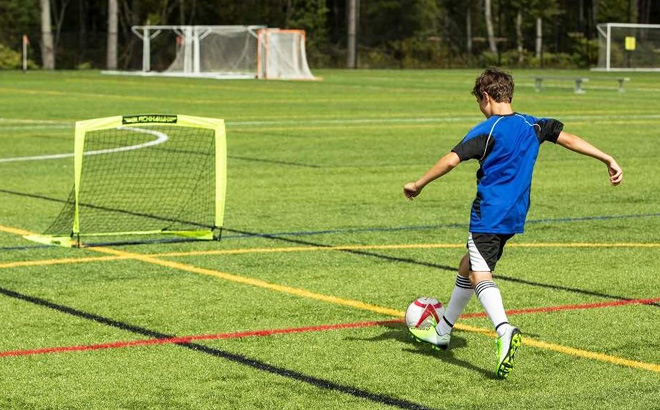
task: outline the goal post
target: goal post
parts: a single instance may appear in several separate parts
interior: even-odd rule
[[[310,80],[315,79],[308,66],[305,47],[305,31],[271,28],[262,25],[240,26],[179,26],[150,25],[146,26],[133,26],[131,31],[142,40],[142,71],[102,71],[103,74],[120,74],[150,76],[196,77],[223,79],[263,79]]]
[[[259,46],[258,53],[258,61],[257,68],[258,78],[265,79],[296,79],[313,80],[315,79],[310,70],[307,62],[305,44],[306,41],[305,30],[284,29],[274,29],[262,29],[258,31]]]
[[[183,115],[150,114],[108,117],[76,122],[74,149],[74,175],[73,188],[61,212],[44,234],[25,237],[36,242],[69,247],[83,245],[82,241],[95,237],[123,237],[129,235],[175,235],[202,240],[219,240],[223,224],[226,187],[226,134],[223,120]]]
[[[598,66],[591,70],[598,71],[660,71],[660,24],[609,23],[597,24],[599,52]]]

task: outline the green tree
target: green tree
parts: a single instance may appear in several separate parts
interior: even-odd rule
[[[625,23],[629,22],[629,16],[631,24],[637,22],[637,8],[633,6],[635,2],[630,0],[594,0],[595,6],[597,11],[596,16],[596,22],[601,23],[614,22]]]
[[[315,63],[326,65],[330,63],[327,56],[323,51],[327,48],[328,42],[327,21],[328,9],[326,5],[326,0],[289,0],[287,6],[287,12],[288,18],[285,18],[285,24],[284,28],[298,29],[302,29],[306,31],[306,47],[311,64]]]
[[[20,44],[21,38],[23,34],[27,34],[33,37],[39,33],[39,4],[38,0],[2,0],[0,3],[0,43],[7,45],[14,46]],[[33,40],[37,40],[36,36]]]
[[[372,61],[375,66],[386,63],[391,57],[401,68],[421,54],[429,55],[436,48],[440,15],[440,7],[435,0],[410,0],[406,2],[395,0],[384,0],[377,2],[368,2],[361,10],[361,26],[360,44],[367,48],[368,61]]]

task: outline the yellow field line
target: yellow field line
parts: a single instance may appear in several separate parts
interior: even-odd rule
[[[214,255],[225,255],[259,253],[299,252],[320,251],[364,250],[413,249],[448,249],[465,248],[465,244],[455,243],[453,244],[403,244],[381,245],[354,245],[332,246],[324,247],[318,246],[296,247],[236,249],[172,252],[166,253],[150,254],[154,257],[176,257],[191,256]],[[660,247],[660,243],[511,243],[506,247],[533,248],[618,248],[653,248]]]
[[[642,362],[626,359],[620,357],[603,354],[556,344],[552,343],[546,342],[523,335],[523,344],[541,349],[549,350],[564,354],[600,361],[606,362],[623,366],[657,372],[660,372],[660,365],[653,363]],[[491,337],[496,337],[496,333],[482,328],[456,323],[454,328],[468,332],[481,333]]]
[[[528,337],[524,337],[524,344],[542,349],[546,349],[565,354],[595,360],[602,361],[623,366],[656,372],[660,372],[660,365],[654,363],[650,363],[630,360],[615,356],[583,350],[546,342],[534,339]]]
[[[3,269],[19,267],[40,266],[44,266],[62,264],[70,264],[90,262],[104,261],[126,259],[131,259],[127,257],[115,256],[104,256],[100,257],[93,257],[71,258],[67,258],[43,260],[23,261],[0,263],[0,269]]]
[[[257,253],[274,253],[297,252],[354,250],[387,249],[447,249],[464,248],[464,244],[400,244],[398,245],[351,245],[328,247],[311,246],[305,247],[259,248],[176,252],[161,253],[145,255],[153,257],[178,257],[220,255],[235,255]],[[56,264],[69,264],[111,261],[125,259],[136,259],[132,257],[105,256],[100,257],[65,258],[0,263],[0,269],[6,269],[20,267],[58,265]],[[582,248],[593,247],[660,247],[660,243],[542,243],[521,243],[519,244],[509,244],[508,247],[535,248],[542,248],[553,247],[557,248],[568,247]],[[26,231],[14,228],[1,227],[0,231],[9,232],[11,228],[14,233],[22,235],[27,234]]]
[[[9,227],[1,225],[0,226],[0,231],[8,233],[17,235],[22,236],[34,235],[35,233],[25,230],[19,228]]]
[[[445,248],[464,248],[465,244],[397,244],[395,245],[354,245],[332,246],[325,247],[321,246],[295,247],[265,248],[250,248],[202,251],[196,251],[174,252],[155,254],[151,254],[151,256],[158,257],[196,256],[205,255],[241,254],[256,253],[302,252],[317,251],[367,250],[376,249],[390,249]]]
[[[393,244],[391,245],[349,245],[326,247],[317,246],[297,247],[262,248],[249,248],[217,250],[172,252],[151,254],[145,255],[153,257],[177,257],[223,255],[234,255],[258,253],[276,253],[299,252],[356,250],[421,249],[450,249],[465,248],[464,244]],[[512,243],[507,247],[532,248],[586,248],[590,247],[603,248],[632,248],[636,247],[647,248],[653,248],[660,247],[660,243]],[[37,260],[0,263],[0,269],[28,266],[41,266],[61,264],[73,264],[77,263],[110,261],[124,259],[136,259],[132,257],[107,256],[105,257],[71,258]],[[27,236],[28,231],[0,226],[0,231],[8,232]]]
[[[536,247],[543,248],[555,247],[556,248],[586,248],[590,247],[599,248],[628,248],[626,247],[635,248],[637,247],[642,248],[653,248],[660,247],[660,243],[512,243],[507,245],[507,247],[536,248]]]
[[[260,248],[198,251],[171,252],[145,255],[153,257],[176,257],[222,255],[235,255],[257,253],[274,253],[297,252],[354,250],[393,249],[447,249],[464,248],[464,244],[396,244],[394,245],[351,245],[327,247],[312,246],[304,247]],[[132,257],[105,256],[100,257],[65,258],[0,263],[0,269],[33,266],[44,266],[62,264],[74,264],[78,263],[111,261],[125,259],[136,259]],[[520,243],[518,244],[509,244],[508,247],[535,248],[545,248],[550,247],[561,248],[566,247],[570,248],[603,247],[609,248],[614,247],[660,247],[660,243],[539,243]],[[28,235],[28,231],[0,226],[0,231],[24,235]]]
[[[158,259],[152,256],[99,247],[100,248],[87,248],[89,249],[98,252],[141,261],[170,268],[219,278],[229,281],[263,288],[307,298],[319,300],[327,302],[375,312],[386,315],[398,317],[402,317],[404,313],[394,309],[368,304],[360,301],[347,299],[321,294],[298,288],[280,285],[257,279],[231,274],[225,272],[203,268],[176,262]]]
[[[215,270],[200,268],[190,265],[169,261],[161,260],[149,255],[136,254],[108,248],[89,248],[95,251],[128,257],[149,263],[190,272],[217,277],[225,280],[264,288],[298,296],[351,307],[397,317],[403,317],[405,312],[354,300],[335,297],[317,293],[302,289],[275,284],[261,280],[231,274]],[[660,372],[660,365],[630,360],[614,356],[582,350],[525,337],[526,345],[570,355],[616,364],[628,367]],[[464,331],[483,334],[494,338],[496,333],[483,328],[457,323],[454,328]]]
[[[404,317],[403,311],[366,303],[360,301],[321,294],[298,288],[275,284],[265,281],[227,273],[216,270],[201,268],[176,262],[158,259],[153,256],[134,253],[108,248],[85,248],[93,251],[111,255],[119,259],[131,259],[179,270],[215,277],[232,282],[254,286],[302,297],[350,307],[396,317]],[[525,345],[553,351],[564,354],[645,370],[660,372],[660,365],[656,364],[630,360],[618,357],[569,347],[537,340],[529,337],[525,337]],[[491,337],[495,336],[494,332],[483,328],[457,323],[454,328],[464,331],[483,334]],[[34,233],[15,228],[11,228],[0,225],[0,231],[29,235]]]

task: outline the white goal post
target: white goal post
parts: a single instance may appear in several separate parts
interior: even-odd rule
[[[305,32],[301,30],[283,30],[254,25],[252,26],[133,26],[132,30],[142,41],[142,71],[132,74],[195,77],[202,77],[236,79],[243,78],[278,79],[315,79],[308,66],[305,48]]]
[[[599,55],[598,66],[592,70],[599,71],[660,71],[660,24],[607,23],[606,23],[597,25],[599,44]]]

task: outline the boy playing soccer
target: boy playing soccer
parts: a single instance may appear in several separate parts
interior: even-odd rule
[[[477,78],[472,93],[476,98],[481,111],[487,119],[470,130],[462,141],[443,157],[418,180],[404,185],[404,195],[410,200],[419,195],[426,185],[449,172],[461,162],[476,158],[481,165],[477,173],[477,195],[472,205],[467,252],[460,262],[455,287],[444,315],[436,326],[423,329],[409,328],[410,333],[418,340],[429,343],[435,348],[448,349],[452,328],[474,292],[491,320],[497,333],[497,359],[495,373],[498,378],[506,378],[513,367],[513,359],[522,339],[520,330],[509,324],[498,287],[493,282],[492,273],[507,241],[517,233],[522,233],[530,201],[530,193],[533,170],[541,143],[549,141],[581,154],[595,158],[606,164],[612,185],[621,184],[623,174],[622,170],[613,158],[575,135],[563,131],[563,124],[555,119],[537,118],[528,115],[514,112],[511,105],[514,87],[513,79],[510,75],[495,68],[488,68]]]

